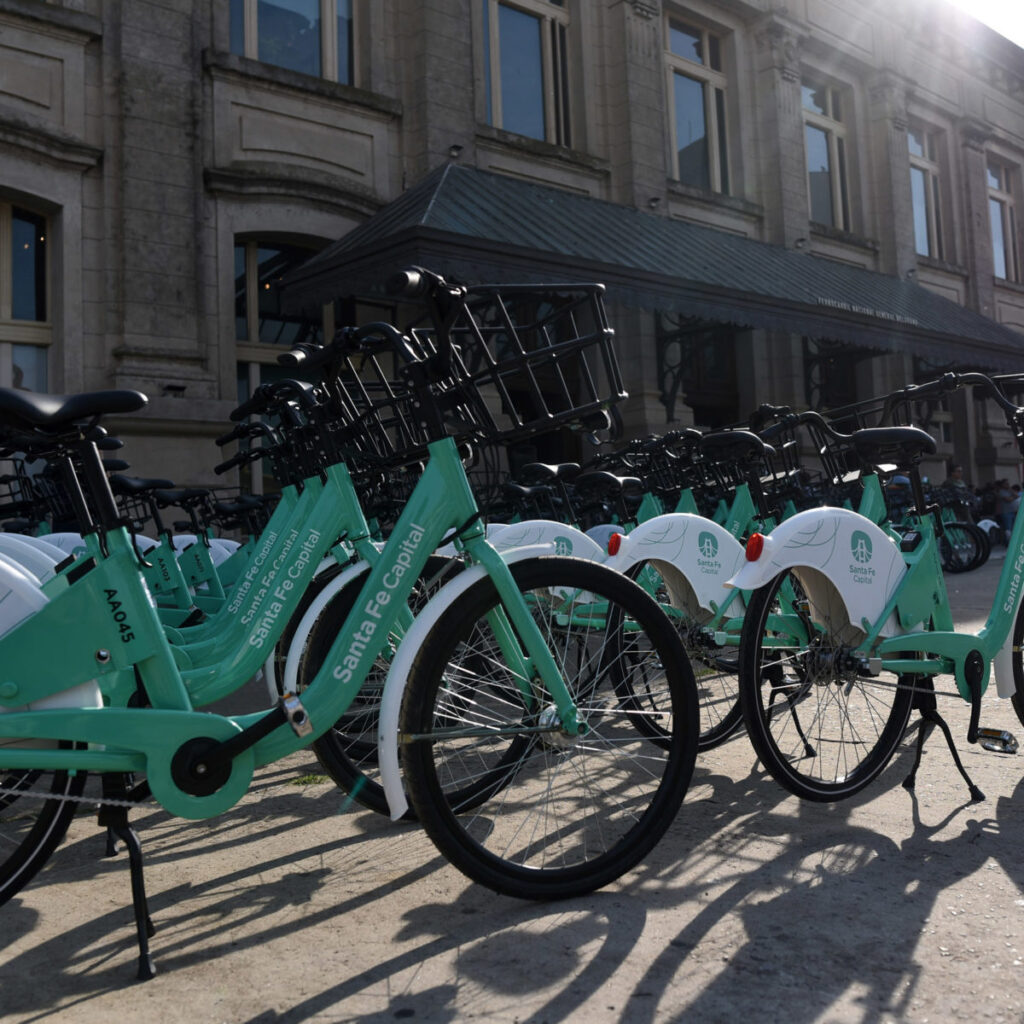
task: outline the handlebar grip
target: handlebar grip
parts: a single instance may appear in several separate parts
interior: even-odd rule
[[[220,464],[214,467],[214,473],[220,475],[238,466],[244,465],[263,457],[267,453],[262,449],[252,449],[239,453]]]
[[[215,444],[219,447],[223,447],[232,442],[248,436],[248,430],[249,424],[242,423],[238,425],[227,433],[215,439]]]
[[[395,273],[386,281],[385,290],[389,295],[413,298],[421,297],[428,292],[428,280],[424,273],[417,267],[409,267]]]

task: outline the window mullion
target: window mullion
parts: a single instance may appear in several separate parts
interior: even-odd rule
[[[492,123],[499,126],[504,126],[502,104],[500,38],[498,28],[500,14],[498,0],[485,0],[489,5],[489,40],[491,92]]]
[[[338,81],[339,58],[337,33],[336,0],[320,0],[321,40],[321,54],[322,76],[329,81]]]
[[[12,315],[12,288],[13,268],[11,264],[12,229],[11,220],[11,206],[0,202],[0,321],[10,320]]]
[[[259,299],[258,242],[246,242],[246,296],[247,340],[249,344],[259,343]]]
[[[712,191],[721,193],[721,179],[718,155],[719,149],[717,114],[715,103],[715,89],[710,81],[705,80],[702,84],[707,135],[709,177]]]
[[[244,28],[245,56],[251,59],[258,60],[259,56],[258,35],[258,0],[246,0],[244,8]]]
[[[552,42],[552,19],[545,17],[541,17],[541,57],[542,85],[544,101],[545,127],[544,131],[546,142],[557,143],[556,131],[555,92],[557,85],[554,48]]]

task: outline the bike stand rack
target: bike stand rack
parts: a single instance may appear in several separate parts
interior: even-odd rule
[[[134,916],[136,924],[139,953],[137,976],[139,981],[151,980],[156,973],[149,947],[149,938],[155,934],[156,930],[149,913],[145,890],[141,844],[137,834],[128,823],[128,807],[123,805],[101,804],[98,814],[98,825],[107,830],[107,843],[106,856],[116,856],[118,838],[124,843],[128,854]],[[102,778],[103,797],[109,799],[126,800],[129,796],[125,778],[121,775],[105,774]]]
[[[913,708],[920,712],[922,721],[919,730],[914,763],[910,772],[902,784],[907,791],[914,792],[916,775],[921,759],[925,742],[936,726],[942,731],[957,769],[967,784],[972,802],[977,803],[985,800],[983,792],[973,782],[966,771],[956,748],[948,725],[938,712],[934,689],[929,678],[926,686],[919,686],[915,692]]]

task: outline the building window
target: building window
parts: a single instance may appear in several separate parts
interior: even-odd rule
[[[940,175],[940,154],[941,138],[940,133],[920,126],[911,126],[908,132],[908,141],[910,164],[910,180],[914,222],[915,248],[918,255],[940,259],[944,258],[941,210]]]
[[[729,194],[725,107],[725,77],[722,73],[721,44],[718,36],[706,30],[673,18],[667,18],[667,59],[669,72],[669,97],[673,135],[674,176],[683,183],[707,190]]]
[[[44,392],[48,390],[48,349],[52,339],[52,329],[50,321],[48,219],[45,215],[0,200],[0,385]]]
[[[353,34],[353,0],[230,0],[230,52],[277,66],[347,84],[355,84]]]
[[[572,145],[569,103],[567,38],[569,17],[564,0],[520,0],[513,4],[500,0],[481,0],[483,7],[484,62],[487,122],[506,131],[564,146]]]
[[[285,275],[312,257],[318,251],[315,247],[261,240],[237,240],[234,249],[235,332],[237,364],[237,390],[240,403],[248,399],[259,385],[287,377],[302,376],[296,370],[280,366],[276,359],[282,350],[303,342],[322,344],[325,336],[333,335],[334,319],[332,307],[324,306],[321,316],[313,318],[285,313],[282,308],[281,283]],[[269,478],[264,478],[262,464],[255,462],[249,471],[243,471],[243,483],[254,493],[264,493],[273,486]]]
[[[808,179],[808,200],[811,220],[822,225],[848,230],[850,225],[847,171],[846,136],[843,97],[838,89],[806,79],[802,83],[802,99]]]
[[[992,238],[995,277],[1016,282],[1021,280],[1016,220],[1015,194],[1016,190],[1015,171],[1010,166],[989,158],[987,166],[987,176],[990,222]]]

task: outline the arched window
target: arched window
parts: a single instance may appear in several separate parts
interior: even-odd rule
[[[17,387],[35,391],[47,391],[49,382],[48,367],[48,351],[52,341],[49,244],[49,218],[44,214],[0,198],[0,386]]]

